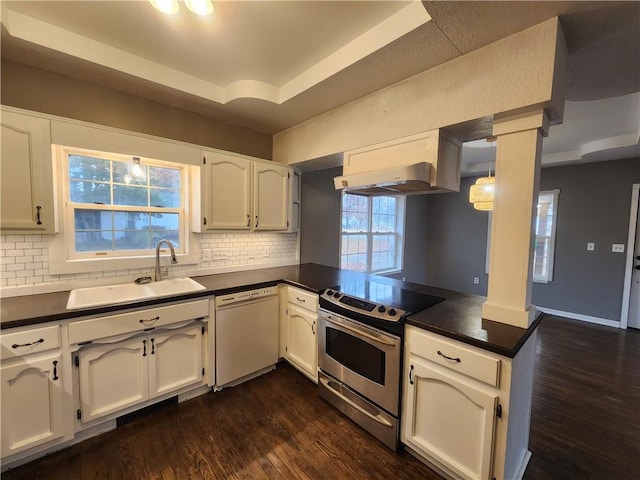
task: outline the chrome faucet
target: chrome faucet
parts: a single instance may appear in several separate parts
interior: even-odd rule
[[[171,260],[171,264],[177,264],[178,262],[175,255],[174,247],[171,241],[167,239],[160,239],[156,245],[155,258],[155,281],[161,281],[163,276],[162,269],[161,271],[159,258],[160,252],[160,247],[162,243],[166,243],[170,250]],[[164,276],[168,276],[168,271],[165,275]]]

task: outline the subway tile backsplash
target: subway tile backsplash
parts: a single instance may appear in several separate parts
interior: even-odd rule
[[[216,273],[222,271],[244,270],[253,266],[257,268],[298,263],[298,233],[245,232],[241,233],[221,233],[197,234],[201,259],[198,265],[176,265],[171,267],[172,276],[179,275],[181,271],[189,275]],[[126,281],[133,275],[149,274],[149,268],[70,274],[49,274],[48,265],[48,245],[49,235],[8,235],[0,235],[0,287],[5,294],[9,290],[24,287],[45,287],[49,290],[64,290],[66,285],[71,285],[80,280],[108,278],[111,283],[117,283],[120,276]]]

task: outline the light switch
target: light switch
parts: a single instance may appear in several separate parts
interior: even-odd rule
[[[612,244],[612,252],[615,253],[624,253],[624,249],[625,245],[623,244]]]
[[[586,247],[587,251],[594,251],[595,249],[595,243],[591,242],[588,242]]]
[[[202,257],[203,261],[210,261],[212,258],[212,253],[211,249],[203,249],[202,252]]]

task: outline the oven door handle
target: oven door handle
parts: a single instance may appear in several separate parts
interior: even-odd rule
[[[333,382],[323,376],[319,376],[319,380],[325,387],[329,389],[341,399],[361,413],[376,422],[385,426],[390,427],[394,427],[389,421],[382,417],[378,415],[374,415],[367,411],[356,403],[350,399],[334,388],[331,384],[335,382]]]
[[[351,332],[373,341],[388,346],[393,347],[397,344],[383,337],[379,337],[357,328],[353,327],[345,322],[330,316],[322,316],[328,323],[332,323],[341,327]]]

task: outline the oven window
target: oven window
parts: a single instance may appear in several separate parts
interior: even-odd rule
[[[326,331],[326,353],[331,357],[344,366],[354,372],[368,379],[381,385],[384,385],[385,379],[385,352],[354,336],[332,328],[327,326]]]

